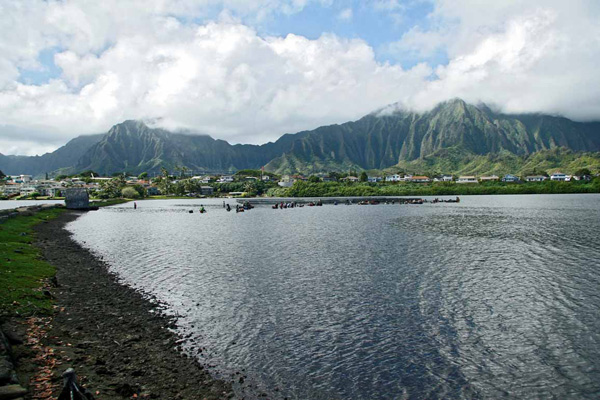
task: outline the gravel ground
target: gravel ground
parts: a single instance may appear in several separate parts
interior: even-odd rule
[[[53,398],[57,396],[60,385],[60,374],[69,367],[73,367],[85,387],[98,399],[148,398],[171,399],[222,399],[234,397],[231,383],[214,379],[199,362],[177,351],[177,336],[168,329],[174,325],[169,318],[152,312],[157,306],[131,288],[122,285],[108,272],[106,264],[72,240],[69,233],[64,228],[65,224],[77,218],[81,212],[68,211],[56,219],[36,226],[38,244],[46,260],[57,267],[56,281],[49,290],[56,300],[56,312],[53,318],[39,322],[34,331],[41,340],[45,356],[31,361],[31,349],[17,349],[17,353],[21,354],[19,366],[22,375],[31,376],[40,365],[28,365],[27,359],[34,364],[46,363],[51,366]],[[20,328],[24,336],[26,327]]]

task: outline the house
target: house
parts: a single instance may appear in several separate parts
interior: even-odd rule
[[[502,179],[503,182],[514,182],[512,183],[518,182],[520,181],[519,177],[516,176],[511,174],[506,174]]]
[[[410,181],[416,183],[425,183],[430,182],[430,181],[429,177],[425,176],[411,176]]]
[[[210,183],[211,179],[211,177],[209,176],[194,176],[190,179],[199,181],[201,183],[205,183],[203,184]]]
[[[550,176],[550,180],[553,181],[569,181],[570,179],[570,177],[565,174],[561,172],[555,172]]]
[[[478,183],[477,177],[473,176],[459,176],[457,183]]]
[[[433,182],[452,182],[453,180],[453,179],[452,175],[440,175],[442,176],[437,176],[432,179]]]
[[[263,175],[261,178],[262,181],[270,181],[271,179],[272,178],[268,175]]]
[[[61,195],[62,193],[63,188],[60,186],[54,186],[50,187],[45,187],[40,193],[46,196],[53,197],[57,197]]]
[[[155,186],[147,186],[149,187],[145,187],[147,194],[147,195],[151,196],[160,195],[160,190]]]
[[[358,182],[359,180],[359,178],[355,176],[347,176],[349,177],[342,178],[342,180],[352,182]]]
[[[367,181],[373,183],[381,182],[383,178],[379,176],[368,176]]]
[[[295,181],[290,175],[283,175],[278,183],[278,186],[283,187],[291,187]]]
[[[4,185],[0,185],[0,191],[6,196],[8,196],[19,195],[21,191],[21,185],[19,184],[12,183],[8,183]]]
[[[546,180],[547,178],[546,176],[536,175],[534,176],[526,176],[525,179],[528,182],[541,182]]]
[[[478,179],[482,182],[494,181],[498,181],[500,179],[499,177],[495,175],[490,175],[492,176],[483,176]]]
[[[398,174],[392,174],[394,175],[389,175],[385,177],[385,181],[388,182],[398,182],[402,180],[402,177]]]
[[[36,185],[22,185],[20,189],[20,195],[24,196],[25,195],[30,195],[34,193],[42,194],[43,189]]]
[[[208,196],[209,196],[213,195],[214,191],[213,187],[209,186],[201,186],[200,191],[201,195]]]
[[[221,176],[217,182],[224,183],[229,183],[234,182],[234,178],[233,176],[223,175],[225,176]]]

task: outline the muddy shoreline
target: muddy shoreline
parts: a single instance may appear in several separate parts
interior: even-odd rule
[[[34,228],[37,234],[36,244],[41,250],[43,257],[57,268],[55,283],[49,289],[56,302],[56,313],[49,321],[45,321],[41,340],[46,348],[50,349],[54,367],[52,373],[53,398],[57,398],[60,387],[60,374],[69,367],[73,367],[84,385],[98,399],[148,398],[169,399],[225,399],[234,397],[231,383],[214,379],[200,363],[178,351],[178,337],[169,329],[175,325],[172,320],[158,312],[157,305],[132,288],[119,284],[114,276],[108,272],[107,265],[74,241],[69,232],[64,229],[65,225],[80,216],[81,212],[69,211],[54,220],[40,224]],[[36,366],[22,361],[19,373],[32,376]]]

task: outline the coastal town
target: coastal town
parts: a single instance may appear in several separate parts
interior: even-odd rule
[[[595,177],[588,169],[582,169],[573,174],[568,174],[558,171],[548,175],[530,175],[522,176],[507,174],[503,176],[493,175],[438,175],[431,177],[423,175],[400,174],[380,175],[369,175],[365,172],[356,175],[335,173],[306,176],[302,175],[282,175],[268,174],[261,171],[245,170],[232,175],[181,175],[177,176],[166,173],[151,178],[145,173],[135,176],[120,174],[110,177],[98,176],[93,173],[70,176],[59,176],[54,179],[38,179],[28,174],[6,175],[0,180],[0,196],[11,199],[40,197],[57,198],[62,197],[66,188],[85,188],[93,195],[100,197],[119,197],[107,194],[116,183],[120,188],[128,187],[137,190],[140,197],[166,195],[170,194],[202,196],[212,196],[216,194],[234,196],[241,196],[252,191],[253,187],[259,182],[271,188],[290,188],[297,182],[309,182],[314,183],[325,182],[356,183],[390,185],[403,183],[408,184],[454,183],[462,185],[467,184],[481,184],[499,182],[515,184],[550,181],[560,182],[589,181]],[[237,184],[238,190],[216,193],[216,190],[228,184]]]

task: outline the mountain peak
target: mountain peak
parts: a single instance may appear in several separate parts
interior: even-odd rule
[[[70,167],[73,172],[90,169],[103,174],[126,171],[133,173],[158,171],[162,165],[168,169],[184,166],[198,173],[209,172],[220,173],[265,166],[267,170],[279,173],[310,173],[367,169],[382,169],[394,166],[400,162],[429,161],[433,158],[445,157],[448,149],[459,149],[459,154],[482,155],[512,154],[515,158],[540,151],[562,147],[577,151],[600,151],[600,123],[578,123],[562,118],[539,114],[513,115],[494,113],[484,104],[472,105],[457,97],[439,104],[429,112],[414,112],[390,106],[385,112],[373,113],[356,121],[283,136],[275,142],[262,145],[231,145],[225,141],[186,132],[173,132],[155,127],[151,121],[127,120],[115,125],[100,138],[87,138],[70,142],[59,150],[36,161],[32,158],[13,159],[9,157],[0,157],[0,169],[7,173],[33,173],[21,165],[38,163],[35,173],[50,171],[63,167]]]

